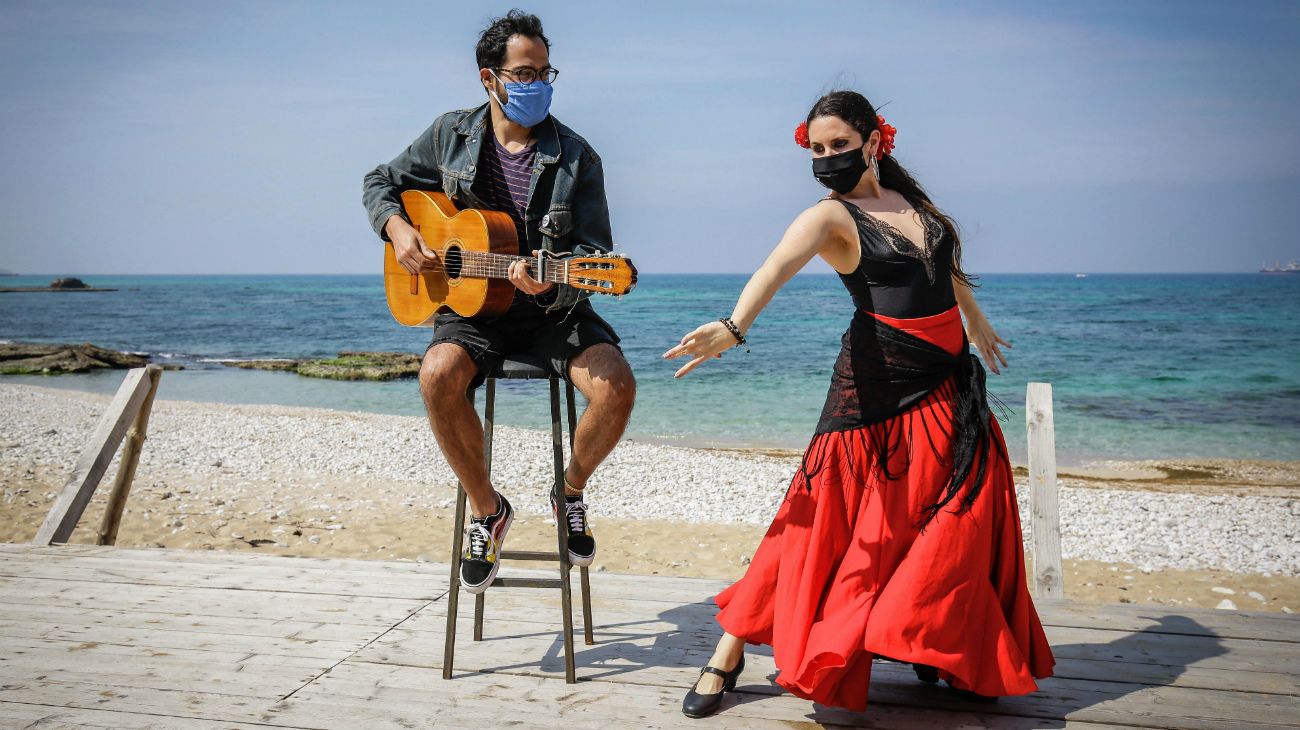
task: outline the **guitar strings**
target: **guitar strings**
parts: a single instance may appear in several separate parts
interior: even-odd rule
[[[469,265],[463,265],[458,268],[461,276],[467,276],[471,278],[494,278],[509,279],[508,270],[500,268],[492,268]],[[599,270],[579,270],[571,273],[569,278],[591,278],[600,276]],[[548,282],[566,284],[570,283],[562,271],[556,271],[543,280]],[[441,265],[434,265],[421,269],[419,273],[447,273],[446,267]],[[410,273],[403,270],[404,275],[410,275]]]
[[[461,264],[458,268],[462,276],[467,275],[471,278],[508,278],[510,265],[517,261],[532,262],[534,258],[479,251],[470,251],[462,249],[458,253],[462,260]],[[446,257],[440,255],[436,260],[440,263],[421,269],[420,273],[432,272],[446,274],[448,268],[442,263]],[[547,277],[544,281],[555,283],[568,284],[563,268],[552,269],[554,278]],[[597,271],[578,271],[590,276]]]

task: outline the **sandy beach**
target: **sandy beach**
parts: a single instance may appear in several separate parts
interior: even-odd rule
[[[449,558],[454,480],[422,419],[317,409],[158,401],[119,537],[120,546],[257,551],[288,555],[379,558],[444,563]],[[1213,460],[1099,462],[1061,475],[1061,521],[1067,595],[1075,600],[1294,612],[1300,607],[1300,462]],[[731,578],[741,576],[797,465],[797,452],[694,449],[624,441],[592,481],[589,496],[599,548],[595,571]],[[4,411],[0,432],[0,541],[25,542],[33,536],[109,397],[26,385],[0,384]],[[544,502],[550,467],[548,434],[513,428],[499,429],[495,480],[521,512],[510,538],[510,548],[552,548],[555,534]],[[112,468],[72,541],[93,542]],[[1018,470],[1022,516],[1028,513],[1022,470]],[[447,578],[431,568],[431,580]]]

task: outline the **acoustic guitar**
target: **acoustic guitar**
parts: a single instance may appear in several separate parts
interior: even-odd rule
[[[391,243],[385,246],[384,281],[389,309],[398,323],[409,326],[432,326],[436,313],[449,309],[465,317],[500,315],[510,307],[516,288],[508,279],[508,269],[515,261],[526,261],[533,278],[608,295],[627,295],[635,286],[638,273],[628,258],[615,254],[584,256],[561,255],[539,250],[534,256],[520,256],[516,227],[508,214],[476,209],[459,210],[444,193],[412,190],[401,194],[405,213],[437,258],[417,274],[411,274],[398,263]]]

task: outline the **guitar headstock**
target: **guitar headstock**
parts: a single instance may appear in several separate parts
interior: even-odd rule
[[[566,284],[577,288],[615,296],[627,295],[635,288],[637,281],[637,270],[628,257],[619,254],[608,253],[583,256],[570,256],[560,259],[557,265],[563,268]]]

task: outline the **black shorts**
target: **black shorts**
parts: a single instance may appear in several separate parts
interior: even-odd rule
[[[462,346],[476,364],[478,372],[469,387],[477,388],[505,357],[521,353],[531,354],[539,359],[555,374],[562,378],[568,379],[568,364],[572,359],[592,345],[607,343],[617,347],[620,339],[612,327],[584,300],[570,310],[547,313],[544,308],[530,301],[518,299],[506,313],[497,317],[465,317],[449,312],[437,315],[432,341],[426,349],[447,342]]]

